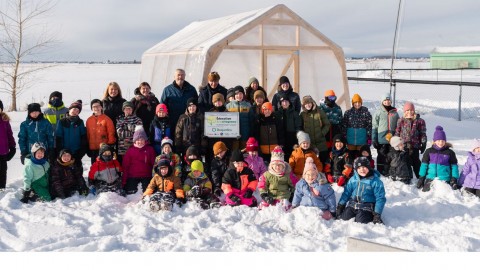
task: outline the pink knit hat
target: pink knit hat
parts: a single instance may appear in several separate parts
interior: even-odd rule
[[[306,162],[305,160],[305,165],[303,173],[303,177],[308,171],[314,171],[318,173],[318,172],[317,168],[312,157],[307,157]]]
[[[410,102],[406,102],[403,107],[403,110],[404,112],[408,110],[415,111],[415,109],[414,104]]]

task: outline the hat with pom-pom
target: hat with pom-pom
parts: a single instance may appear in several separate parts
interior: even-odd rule
[[[271,153],[271,162],[284,162],[284,153],[282,149],[282,147],[277,145],[273,150]]]
[[[317,174],[318,172],[317,168],[312,157],[307,157],[307,160],[306,158],[303,174],[304,177],[306,173],[306,172],[311,171],[315,171]]]
[[[246,145],[246,151],[249,152],[258,151],[258,144],[257,140],[253,137],[251,137],[247,140]]]
[[[147,140],[148,138],[146,134],[142,125],[138,125],[135,127],[135,131],[133,137],[133,142],[134,142],[141,139]]]
[[[442,140],[446,141],[446,135],[444,131],[442,126],[436,126],[435,131],[433,137],[433,141]]]

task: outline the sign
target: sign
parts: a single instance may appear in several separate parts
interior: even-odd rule
[[[205,116],[204,131],[204,135],[211,138],[235,138],[240,137],[239,120],[239,112],[205,112]]]

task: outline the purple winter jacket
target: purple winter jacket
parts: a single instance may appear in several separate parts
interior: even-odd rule
[[[267,171],[267,170],[266,166],[262,157],[258,156],[252,157],[254,156],[247,155],[249,156],[245,157],[245,162],[249,163],[248,164],[248,167],[254,172],[256,179],[259,179],[262,174],[263,176],[263,173]]]
[[[14,140],[12,129],[9,120],[9,116],[2,112],[0,114],[0,155],[7,155],[9,152],[11,147],[15,147],[16,145],[15,138]]]
[[[475,154],[471,152],[468,152],[468,157],[458,180],[459,185],[464,187],[476,189],[480,189],[480,153]]]

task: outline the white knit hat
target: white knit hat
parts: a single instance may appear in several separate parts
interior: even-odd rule
[[[399,136],[392,136],[390,140],[390,144],[395,150],[399,150],[399,145],[404,142],[403,141]]]
[[[311,142],[309,134],[303,131],[298,131],[296,137],[297,135],[298,143],[298,144],[302,144],[300,143],[307,141],[309,143]]]

